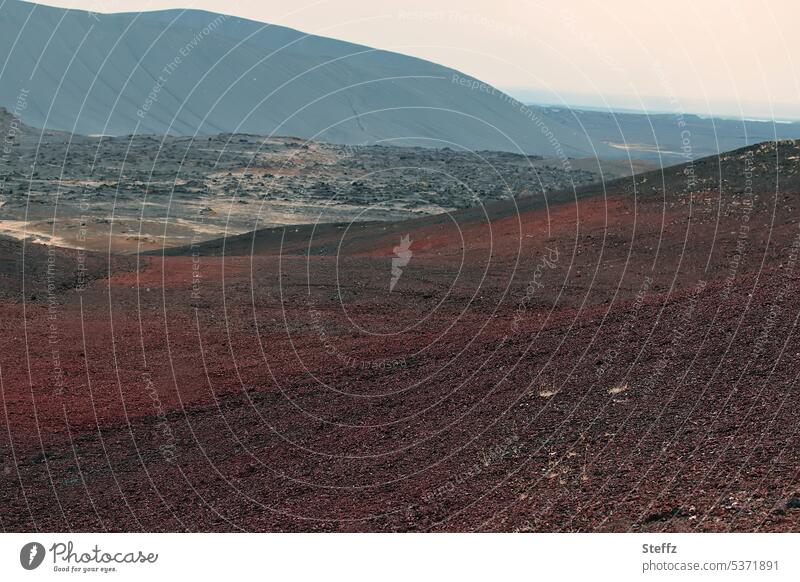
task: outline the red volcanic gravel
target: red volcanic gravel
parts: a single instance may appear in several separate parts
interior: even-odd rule
[[[788,151],[762,148],[695,166],[705,176],[726,176],[691,193],[682,190],[686,167],[549,198],[527,198],[411,222],[288,227],[138,258],[113,258],[107,278],[96,277],[80,292],[68,287],[35,299],[9,296],[0,306],[5,333],[0,338],[2,500],[2,530],[523,531],[796,531],[800,522],[800,425],[800,349],[797,332],[800,235],[796,165],[783,163],[798,147],[784,144]],[[760,167],[754,191],[741,185],[744,167]],[[407,234],[412,255],[404,265],[393,253]],[[393,257],[401,275],[390,293]]]

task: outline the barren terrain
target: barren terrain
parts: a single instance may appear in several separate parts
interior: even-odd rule
[[[146,136],[90,137],[29,128],[0,107],[0,131],[9,138],[0,168],[0,234],[35,242],[102,252],[131,253],[194,243],[266,227],[297,224],[404,219],[453,211],[483,202],[574,187],[629,174],[651,166],[643,162],[579,159],[552,159],[499,152],[480,152],[386,146],[343,146],[289,138],[234,134],[197,137]]]
[[[341,223],[272,228],[139,256],[95,255],[84,286],[44,286],[31,265],[40,265],[48,249],[29,242],[2,247],[9,273],[24,264],[26,290],[8,289],[0,310],[6,331],[0,341],[3,414],[0,524],[4,530],[522,531],[797,531],[800,521],[797,318],[800,313],[800,205],[799,142],[762,145],[618,181],[481,202],[469,208],[406,220]],[[68,284],[75,257],[60,250],[53,259]]]

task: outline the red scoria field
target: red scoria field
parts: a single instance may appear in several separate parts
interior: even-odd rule
[[[0,371],[2,398],[0,521],[3,530],[105,531],[797,531],[800,527],[800,411],[798,319],[800,312],[800,141],[760,145],[685,165],[547,195],[527,196],[403,222],[361,222],[278,228],[142,255],[108,256],[3,240],[0,258]]]

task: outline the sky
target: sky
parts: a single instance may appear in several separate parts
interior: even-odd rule
[[[800,17],[800,3],[795,0],[684,0],[655,1],[629,0],[424,0],[126,0],[46,0],[45,4],[103,12],[137,11],[170,8],[196,8],[226,13],[424,58],[459,70],[505,90],[525,102],[633,110],[693,113],[764,119],[800,119],[800,52],[795,34]]]

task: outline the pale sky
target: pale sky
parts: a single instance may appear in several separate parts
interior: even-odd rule
[[[400,0],[266,0],[46,0],[46,4],[105,12],[133,11],[169,8],[199,8],[292,27],[303,31],[413,55],[461,70],[507,91],[525,101],[701,113],[762,118],[800,119],[800,46],[797,41],[800,5],[796,0],[675,0],[652,2],[641,0]]]

